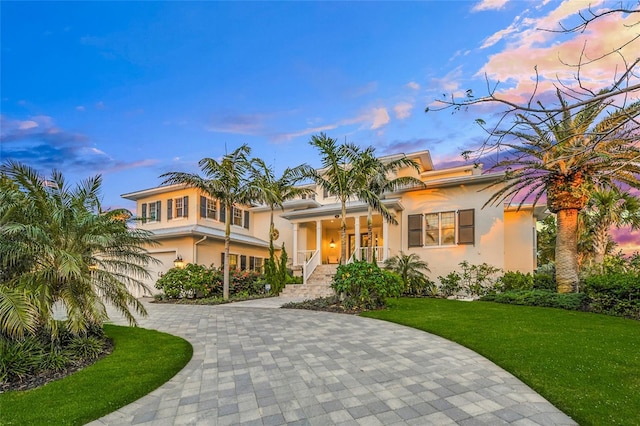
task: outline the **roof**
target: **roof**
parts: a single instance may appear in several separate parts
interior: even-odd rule
[[[320,206],[319,207],[282,213],[280,216],[286,219],[302,219],[326,216],[333,215],[333,216],[341,214],[341,203],[333,203]],[[365,212],[368,210],[368,205],[361,201],[349,201],[346,206],[348,213]],[[391,199],[385,199],[381,201],[387,208],[391,208],[400,211],[404,210],[399,198],[395,198]]]
[[[222,240],[225,238],[225,234],[224,230],[200,225],[192,225],[188,226],[158,229],[152,231],[154,238],[161,239],[188,236],[205,236]],[[252,236],[231,232],[230,237],[232,242],[237,243],[242,243],[262,247],[269,247],[269,242]]]

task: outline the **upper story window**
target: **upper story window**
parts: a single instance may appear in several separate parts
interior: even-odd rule
[[[167,200],[167,215],[168,221],[175,218],[188,217],[188,196],[181,197]]]
[[[212,219],[217,220],[218,218],[217,204],[217,200],[212,199],[204,196],[200,196],[200,217]]]
[[[161,201],[154,201],[156,202],[143,203],[141,204],[142,220],[143,223],[150,222],[159,222],[161,219]]]
[[[408,247],[421,247],[444,246],[459,244],[475,244],[475,209],[466,209],[468,210],[449,211],[409,215],[408,218]]]
[[[249,229],[250,217],[250,212],[234,206],[232,209],[231,220],[231,224]],[[224,222],[226,218],[226,210],[225,206],[221,205],[220,208],[220,221]]]

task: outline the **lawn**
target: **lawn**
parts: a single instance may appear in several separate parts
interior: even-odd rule
[[[105,415],[144,396],[167,381],[185,366],[192,356],[192,346],[184,339],[164,333],[138,328],[105,325],[106,334],[114,340],[115,348],[112,354],[90,366],[63,379],[32,390],[20,392],[7,392],[0,395],[1,424],[32,425],[44,424],[67,425],[81,425]]]
[[[632,320],[589,313],[568,311],[558,309],[508,305],[486,302],[467,302],[437,299],[403,299],[389,300],[389,308],[381,311],[365,312],[364,316],[386,320],[416,328],[447,338],[471,349],[512,373],[582,425],[640,425],[640,322]]]

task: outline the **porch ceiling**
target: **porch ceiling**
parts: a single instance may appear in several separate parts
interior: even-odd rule
[[[294,219],[325,219],[331,216],[341,215],[341,203],[332,203],[320,207],[288,212],[281,214],[281,217],[291,220]],[[347,214],[352,215],[356,213],[367,213],[367,204],[359,201],[347,202]],[[400,211],[405,210],[399,198],[394,199],[386,199],[382,201],[384,205],[391,210]]]

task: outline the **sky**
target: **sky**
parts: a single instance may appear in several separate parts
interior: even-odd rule
[[[381,2],[165,2],[161,1],[115,2],[90,1],[56,2],[0,1],[0,127],[0,161],[15,160],[32,166],[45,175],[57,168],[71,183],[99,174],[103,176],[103,207],[136,209],[134,204],[119,195],[158,186],[161,174],[170,171],[198,172],[197,162],[204,157],[218,158],[245,143],[279,174],[287,167],[305,163],[318,168],[321,162],[308,141],[320,133],[365,147],[374,146],[378,155],[429,150],[437,167],[462,163],[461,151],[477,147],[486,136],[474,121],[498,116],[498,106],[476,107],[459,111],[434,111],[443,95],[486,94],[488,80],[501,96],[522,103],[534,88],[536,68],[539,76],[539,94],[547,93],[556,81],[572,81],[581,51],[587,59],[622,44],[638,31],[627,16],[608,17],[594,22],[583,32],[567,34],[550,31],[577,23],[575,13],[588,7],[598,10],[620,4],[608,1],[475,0],[471,1]],[[609,85],[622,69],[621,57],[635,57],[640,49],[640,40],[634,40],[620,52],[581,69],[582,82],[597,89]],[[623,246],[640,248],[640,234],[625,232],[617,236]]]

